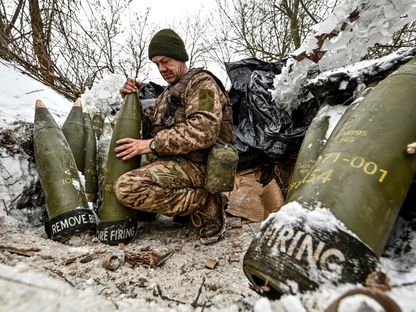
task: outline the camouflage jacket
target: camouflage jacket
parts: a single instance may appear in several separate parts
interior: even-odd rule
[[[200,69],[193,69],[176,84],[168,87],[144,113],[144,136],[153,137],[155,141],[155,150],[160,156],[175,155],[180,155],[197,162],[205,161],[209,148],[217,142],[228,143],[233,142],[231,105],[228,97],[210,74]],[[169,106],[175,96],[179,97],[177,107],[172,110],[173,105]]]

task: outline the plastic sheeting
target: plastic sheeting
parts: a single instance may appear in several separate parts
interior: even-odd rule
[[[142,103],[143,108],[145,109],[150,106],[163,91],[166,88],[153,82],[149,82],[147,83],[142,85],[142,87],[139,94],[139,98]]]
[[[269,90],[273,88],[273,80],[275,76],[281,72],[281,69],[285,63],[285,60],[275,63],[269,63],[253,58],[225,64],[227,72],[232,84],[229,94],[233,109],[236,140],[235,146],[244,160],[245,155],[257,156],[264,154],[273,159],[281,158],[285,153],[289,151],[291,146],[299,146],[299,138],[303,138],[308,122],[304,119],[305,112],[293,112],[292,115],[280,108],[273,102],[271,94]],[[314,110],[313,115],[317,112]]]

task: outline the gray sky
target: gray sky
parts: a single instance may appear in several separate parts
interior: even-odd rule
[[[215,4],[215,0],[194,0],[190,1],[180,0],[175,1],[169,0],[153,0],[147,1],[139,0],[135,0],[131,3],[134,5],[142,5],[145,7],[150,7],[151,9],[150,17],[152,22],[156,22],[162,25],[165,23],[170,25],[175,20],[180,20],[180,18],[188,15],[197,14],[200,10],[202,14],[204,10],[208,12]]]

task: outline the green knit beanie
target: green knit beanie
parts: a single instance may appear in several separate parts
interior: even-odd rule
[[[148,53],[149,59],[151,59],[155,56],[165,56],[170,57],[176,60],[186,62],[189,58],[183,41],[178,34],[171,29],[162,29],[154,35],[149,44]]]

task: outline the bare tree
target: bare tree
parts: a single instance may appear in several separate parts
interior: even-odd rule
[[[10,58],[9,51],[9,45],[13,39],[11,33],[13,28],[14,28],[19,16],[22,12],[22,8],[26,0],[19,0],[16,4],[12,9],[10,16],[7,15],[7,13],[4,2],[1,2],[0,13],[0,56],[4,58],[9,59]]]
[[[323,1],[309,0],[233,0],[229,1],[223,0],[217,0],[218,14],[225,24],[215,28],[219,37],[218,42],[223,38],[232,43],[230,46],[234,53],[248,57],[257,57],[269,61],[273,61],[288,55],[292,51],[299,47],[302,41],[311,30],[312,26],[326,16],[333,9],[332,0],[325,4]]]
[[[44,79],[50,83],[53,83],[54,80],[53,75],[52,63],[50,55],[50,30],[45,27],[41,14],[38,0],[29,0],[29,10],[31,26],[32,34],[33,45],[33,49],[38,61],[40,68],[41,74]],[[54,6],[52,4],[52,11],[54,10]],[[51,23],[53,21],[48,21]]]
[[[207,17],[202,17],[201,11],[194,15],[188,15],[180,21],[179,21],[178,25],[173,27],[177,28],[183,39],[185,43],[187,51],[189,55],[189,67],[202,66],[206,66],[208,62],[209,58],[209,53],[214,47],[210,34],[210,30],[207,26]]]
[[[53,0],[3,0],[0,7],[0,56],[19,63],[33,75],[73,100],[97,79],[108,73],[121,72],[127,75],[136,74],[143,69],[148,61],[145,53],[147,40],[152,27],[147,26],[149,10],[145,10],[143,14],[130,14],[130,0],[90,0],[86,1],[74,0],[61,1]],[[134,21],[128,22],[127,15]]]
[[[147,8],[140,14],[136,12],[132,14],[129,25],[129,31],[125,43],[122,48],[123,56],[118,61],[118,65],[126,77],[138,77],[140,72],[142,76],[148,76],[149,72],[149,65],[150,63],[148,59],[147,48],[148,43],[150,42],[151,36],[155,31],[155,25],[152,25],[149,21],[150,8]]]

